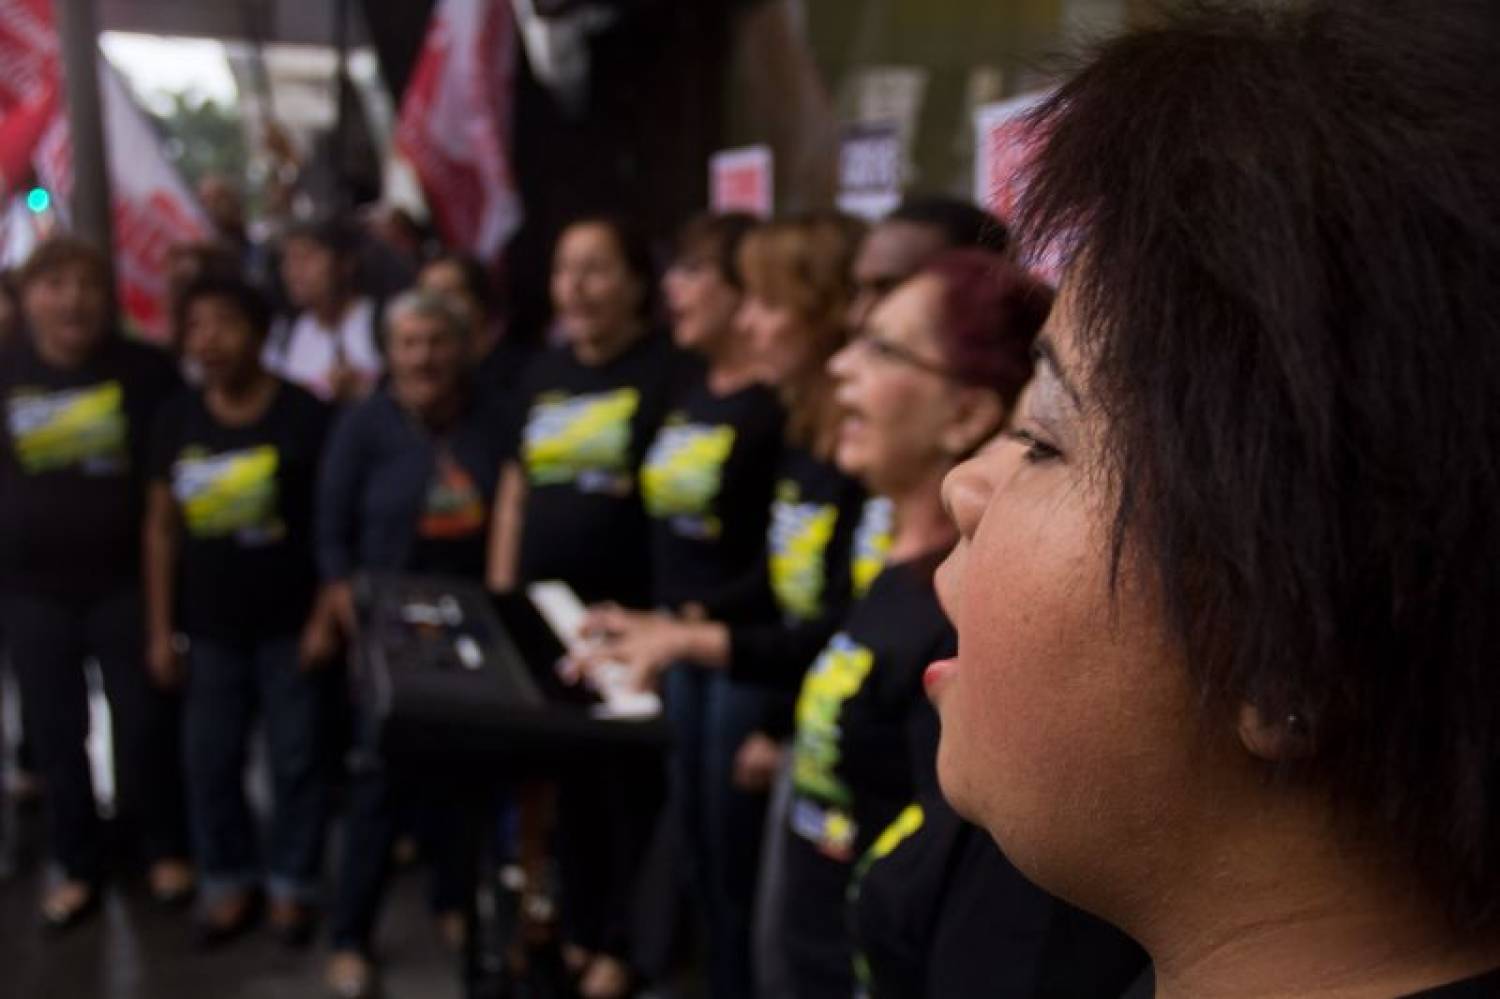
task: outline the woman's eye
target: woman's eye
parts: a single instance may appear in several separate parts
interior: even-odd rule
[[[1006,436],[1022,444],[1025,448],[1023,458],[1026,462],[1036,464],[1061,458],[1061,452],[1051,445],[1038,438],[1029,430],[1017,428],[1006,432]]]

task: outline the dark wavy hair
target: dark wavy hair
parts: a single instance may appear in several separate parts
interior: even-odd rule
[[[1162,25],[1109,43],[1033,116],[1041,143],[1019,229],[1030,248],[1051,247],[1072,261],[1064,287],[1078,325],[1088,389],[1108,422],[1108,473],[1117,501],[1114,557],[1147,565],[1210,711],[1252,702],[1272,719],[1297,714],[1311,729],[1313,756],[1280,775],[1324,788],[1345,812],[1388,841],[1464,926],[1494,925],[1500,915],[1500,303],[1500,48],[1492,6],[1480,0],[1316,0],[1277,8],[1197,6]]]
[[[185,286],[174,305],[175,327],[180,331],[186,331],[188,312],[197,301],[208,299],[217,300],[228,305],[243,318],[256,338],[263,341],[268,335],[274,318],[273,310],[266,296],[252,285],[238,276],[215,273],[207,273],[194,279]]]
[[[678,260],[699,257],[712,262],[723,280],[739,292],[745,288],[738,258],[740,247],[748,233],[758,225],[757,219],[745,213],[704,213],[690,219],[679,232],[676,241],[675,255]]]
[[[1007,258],[986,250],[956,249],[943,251],[917,274],[935,277],[941,284],[942,321],[935,330],[947,367],[959,383],[992,389],[999,397],[1009,415],[1032,372],[1031,348],[1052,307],[1054,294],[1050,287]]]

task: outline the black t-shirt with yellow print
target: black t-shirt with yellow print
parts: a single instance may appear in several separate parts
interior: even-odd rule
[[[179,389],[180,381],[170,360],[160,351],[113,336],[79,368],[58,369],[42,361],[28,337],[22,336],[0,350],[0,404],[4,409],[4,428],[0,435],[0,577],[8,590],[66,598],[89,599],[138,583],[146,453],[153,417],[163,402]]]
[[[730,627],[730,672],[733,680],[796,691],[809,665],[845,618],[853,593],[851,555],[866,496],[861,486],[830,463],[818,459],[804,449],[791,447],[784,450],[775,478],[763,551],[767,573],[762,583],[772,620]],[[709,608],[716,618],[730,617],[716,608]]]
[[[520,574],[523,581],[560,580],[569,584],[586,603],[610,600],[633,606],[648,606],[652,596],[649,531],[637,479],[638,469],[667,412],[668,406],[694,371],[694,364],[662,334],[652,333],[603,366],[583,366],[567,347],[554,349],[539,357],[521,380],[513,448],[528,485],[520,550]]]
[[[1139,976],[1148,959],[1138,945],[1114,927],[1047,894],[1017,872],[985,831],[960,819],[934,789],[901,812],[860,860],[850,894],[850,923],[855,940],[859,995],[871,999],[1031,999],[1038,996],[1114,997]]]
[[[765,564],[763,541],[767,527],[774,473],[782,447],[784,414],[774,394],[763,386],[751,386],[727,395],[715,395],[704,380],[697,381],[673,406],[648,450],[640,475],[642,494],[651,525],[655,604],[676,609],[690,602],[722,608],[727,597],[763,576]]]
[[[938,604],[931,577],[943,553],[886,566],[806,673],[797,702],[792,762],[793,793],[786,826],[786,893],[782,918],[785,950],[798,995],[851,995],[854,987],[853,950],[848,924],[846,899],[855,862],[921,790],[935,786],[936,715],[923,694],[922,675],[929,662],[953,655],[956,637]]]
[[[318,465],[333,413],[330,408],[299,387],[282,381],[265,413],[253,424],[226,427],[210,413],[200,392],[183,392],[161,409],[154,431],[149,462],[150,479],[169,486],[181,515],[182,534],[178,580],[178,626],[191,635],[236,642],[293,634],[304,624],[317,582],[312,543],[313,507]]]

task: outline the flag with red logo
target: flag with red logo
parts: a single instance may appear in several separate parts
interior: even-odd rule
[[[159,139],[118,75],[101,56],[99,73],[113,211],[115,264],[119,302],[128,324],[147,340],[163,341],[170,332],[166,256],[172,244],[209,238],[213,229],[176,170],[165,157]],[[0,143],[0,183],[7,190],[31,172],[51,192],[58,210],[66,210],[73,187],[74,176],[69,128],[61,95],[63,78],[50,0],[0,0]]]
[[[60,79],[58,41],[53,25],[50,0],[0,0],[0,200],[13,196],[32,173],[31,156],[41,136],[56,116],[60,107],[59,83]]]
[[[445,240],[493,264],[522,219],[522,207],[511,164],[510,150],[517,36],[509,0],[440,0],[432,19],[419,59],[403,98],[397,130],[397,146],[417,172],[438,228]]]

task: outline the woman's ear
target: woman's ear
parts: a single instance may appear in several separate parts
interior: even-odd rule
[[[1237,727],[1241,745],[1253,756],[1270,763],[1284,763],[1308,758],[1314,754],[1315,745],[1310,722],[1298,713],[1277,714],[1264,712],[1261,708],[1249,702],[1243,702],[1240,708]]]
[[[1002,426],[1005,410],[998,395],[991,390],[972,387],[959,387],[953,396],[954,407],[952,416],[940,436],[939,443],[945,453],[957,460],[966,457],[992,437]]]

